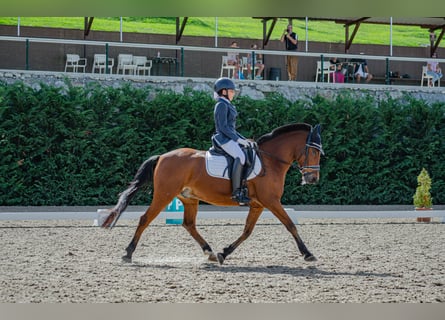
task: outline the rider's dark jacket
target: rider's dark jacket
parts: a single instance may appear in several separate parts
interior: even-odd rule
[[[246,139],[240,134],[236,130],[236,123],[237,111],[235,106],[231,104],[229,100],[223,97],[219,97],[215,105],[214,112],[215,127],[216,133],[214,137],[218,144],[222,145],[226,143],[231,140],[237,141],[239,138]]]

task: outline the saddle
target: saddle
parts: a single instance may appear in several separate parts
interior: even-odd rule
[[[207,151],[205,157],[206,161],[206,169],[208,174],[213,177],[221,178],[231,180],[233,164],[234,159],[228,154],[212,139],[212,147]],[[256,150],[252,148],[241,148],[246,156],[246,162],[244,166],[243,175],[242,173],[243,179],[250,180],[258,176],[261,171],[262,167],[260,159],[257,154]]]

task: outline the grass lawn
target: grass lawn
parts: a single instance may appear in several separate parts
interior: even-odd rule
[[[218,19],[218,37],[240,38],[262,39],[262,24],[260,20],[247,17],[222,17]],[[123,17],[123,32],[134,32],[160,34],[176,34],[175,17],[163,18]],[[308,40],[321,42],[344,43],[344,26],[333,22],[309,21],[308,28]],[[411,46],[416,47],[429,45],[429,31],[419,27],[393,26],[393,46]],[[20,17],[20,26],[50,27],[57,28],[84,29],[84,17]],[[362,24],[354,40],[355,44],[377,44],[388,45],[390,41],[390,29],[389,25]],[[215,17],[190,17],[183,33],[187,36],[215,36]],[[110,31],[120,31],[120,19],[116,17],[95,17],[91,30]],[[294,21],[294,30],[298,35],[300,40],[306,40],[306,26],[304,20]],[[271,39],[279,39],[282,32],[286,27],[288,19],[280,19],[275,26]],[[17,25],[18,17],[0,17],[0,25]],[[443,41],[441,47],[445,46]]]

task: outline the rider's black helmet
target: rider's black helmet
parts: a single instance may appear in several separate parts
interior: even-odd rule
[[[224,78],[221,78],[217,79],[214,85],[214,91],[219,94],[221,90],[226,89],[226,90],[231,89],[235,90],[235,85],[233,81],[231,79],[223,77]]]

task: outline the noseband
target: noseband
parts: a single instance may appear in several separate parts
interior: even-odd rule
[[[299,169],[300,173],[304,176],[306,176],[312,172],[313,171],[320,171],[320,165],[307,165],[309,149],[312,148],[316,149],[323,154],[324,154],[323,150],[322,150],[321,146],[312,144],[306,144],[304,152],[305,154],[305,160],[303,166],[299,167]],[[310,172],[306,172],[309,168]]]

